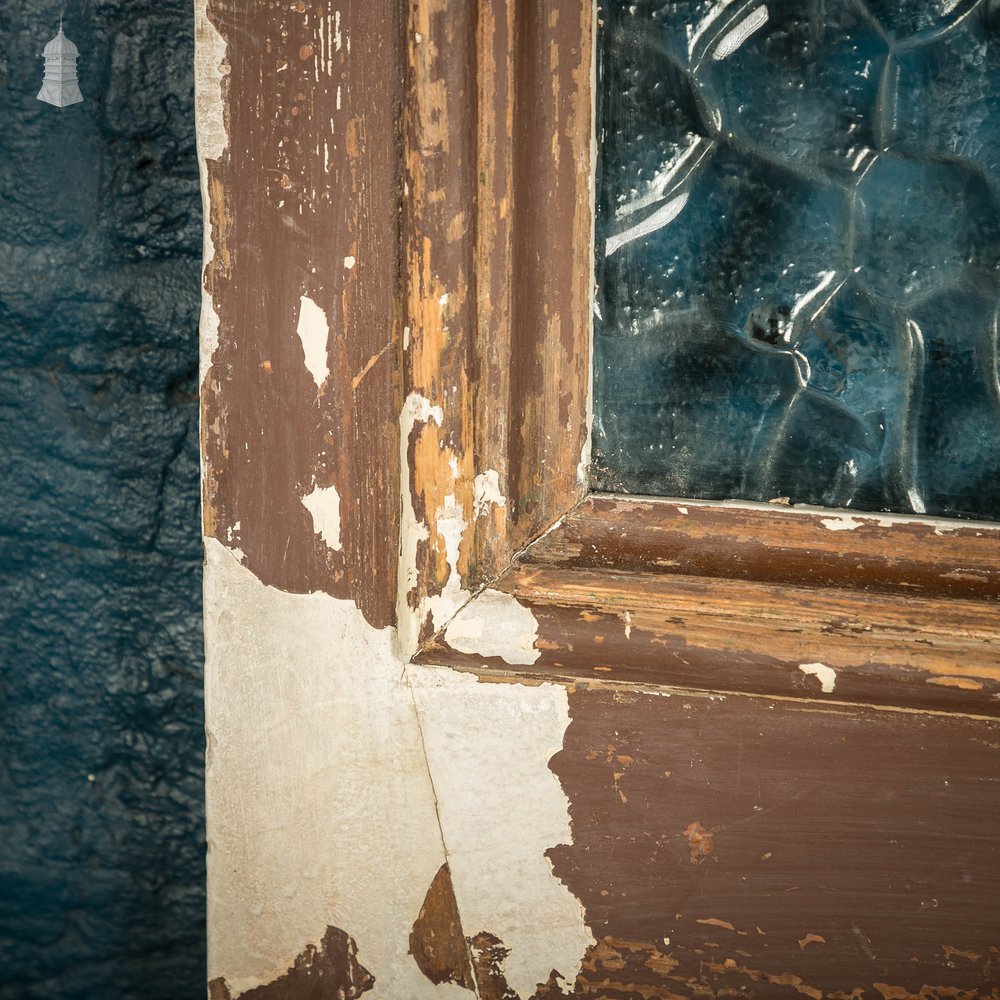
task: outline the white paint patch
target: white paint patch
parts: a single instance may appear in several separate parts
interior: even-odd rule
[[[529,609],[521,605],[512,595],[488,588],[460,610],[445,629],[445,639],[452,648],[468,654],[501,658],[510,665],[529,665],[535,663],[540,655],[534,644],[538,637],[537,622]]]
[[[836,672],[833,668],[821,663],[809,663],[799,665],[799,670],[807,675],[816,677],[819,681],[822,692],[827,693],[833,693],[836,681]]]
[[[223,111],[222,90],[223,79],[229,71],[225,41],[206,15],[207,0],[195,0],[195,29],[196,35],[195,58],[196,143],[198,152],[203,218],[211,219],[211,200],[208,187],[208,163],[223,156],[228,142]],[[219,318],[203,279],[201,300],[199,385],[203,383],[219,341]],[[210,224],[203,227],[203,277],[214,259],[215,251]]]
[[[834,517],[822,518],[821,523],[829,530],[833,531],[854,530],[864,525],[864,520],[850,516],[844,515],[840,515]]]
[[[430,615],[433,630],[437,632],[447,624],[471,597],[471,593],[463,588],[458,565],[461,543],[467,524],[462,506],[456,500],[454,494],[449,494],[436,512],[437,533],[444,543],[448,577],[440,594],[422,598],[417,613],[417,628]]]
[[[574,981],[587,948],[594,943],[581,904],[554,875],[544,851],[556,845],[572,843],[567,798],[547,762],[561,748],[569,719],[567,692],[562,686],[480,683],[474,676],[438,667],[406,667],[414,691],[463,928],[470,937],[484,930],[497,935],[511,952],[504,965],[510,986],[522,998],[530,997],[554,968],[569,984]]]
[[[738,25],[723,37],[713,54],[713,60],[719,61],[725,59],[739,49],[748,38],[768,21],[769,13],[766,5],[760,5]]]
[[[329,334],[329,326],[326,315],[322,308],[309,297],[304,295],[300,299],[300,309],[297,327],[297,333],[303,348],[305,363],[318,389],[322,387],[329,374],[327,359]]]
[[[495,470],[488,470],[475,476],[474,487],[473,511],[476,518],[488,515],[491,505],[506,507],[506,499],[500,490],[499,481],[499,473]]]
[[[442,407],[431,405],[426,397],[414,392],[408,396],[400,413],[400,449],[401,495],[400,556],[397,574],[397,599],[400,654],[403,659],[409,659],[417,649],[420,625],[428,613],[435,614],[443,626],[466,601],[470,595],[462,589],[457,567],[458,551],[465,522],[461,507],[455,503],[454,496],[447,498],[437,513],[439,531],[452,536],[445,539],[446,552],[451,572],[443,593],[432,598],[424,598],[416,612],[410,607],[408,597],[418,582],[416,559],[419,542],[429,539],[429,529],[425,523],[417,519],[412,503],[408,450],[410,437],[417,425],[433,421],[440,426],[443,420]]]
[[[210,751],[207,768],[209,978],[225,977],[235,995],[282,975],[308,943],[318,944],[328,924],[340,927],[357,940],[359,960],[376,978],[375,998],[426,1000],[467,997],[465,991],[435,987],[419,971],[408,951],[408,933],[429,885],[445,858],[413,700],[393,651],[393,630],[371,628],[353,602],[318,593],[294,595],[264,585],[218,541],[206,539],[205,611],[207,644],[205,709]]]
[[[342,549],[341,539],[340,500],[339,494],[334,486],[322,488],[315,485],[312,492],[302,498],[302,502],[312,517],[314,528],[324,542],[331,549],[337,551]]]
[[[344,257],[344,265],[345,269],[351,270],[355,267],[356,259],[354,255],[349,255]]]

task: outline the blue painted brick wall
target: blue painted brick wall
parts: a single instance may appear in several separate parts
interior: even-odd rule
[[[191,0],[0,0],[0,999],[5,1000],[180,1000],[204,995],[203,719],[201,697],[201,554],[198,522],[197,337],[201,228],[193,113],[193,20]],[[61,110],[37,101],[44,43],[54,34],[64,7],[66,33],[78,46],[83,104]]]

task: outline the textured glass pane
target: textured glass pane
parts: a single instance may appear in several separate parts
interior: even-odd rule
[[[610,491],[710,498],[736,498],[1000,519],[1000,392],[997,338],[1000,264],[1000,3],[994,0],[791,0],[784,2],[678,2],[605,3],[600,46],[594,486]]]

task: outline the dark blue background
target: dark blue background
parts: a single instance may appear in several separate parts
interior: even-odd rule
[[[198,998],[204,991],[203,719],[201,697],[201,554],[198,517],[197,330],[201,228],[193,113],[193,20],[191,0],[0,1],[0,999]],[[83,104],[61,109],[38,102],[44,43],[54,35],[64,5],[66,34],[78,45]]]

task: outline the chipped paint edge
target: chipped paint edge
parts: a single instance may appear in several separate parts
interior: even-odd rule
[[[496,657],[511,665],[533,665],[542,653],[536,646],[538,635],[538,623],[531,611],[512,595],[504,591],[487,588],[464,606],[450,620],[444,630],[444,638],[448,645],[460,652],[487,658]]]
[[[596,943],[581,901],[554,872],[547,853],[554,846],[573,844],[569,798],[548,762],[562,749],[570,720],[568,686],[557,682],[530,684],[485,684],[475,675],[444,666],[408,664],[405,668],[415,699],[459,909],[467,939],[484,931],[496,935],[510,952],[504,963],[506,979],[518,996],[528,999],[555,969],[565,987],[572,988],[589,947]]]
[[[805,675],[814,677],[819,681],[821,692],[828,694],[834,692],[837,678],[837,674],[835,669],[827,665],[819,662],[800,664],[798,669]]]
[[[206,771],[208,862],[209,980],[225,978],[234,996],[282,976],[307,944],[318,945],[328,925],[342,927],[357,941],[359,961],[375,976],[379,995],[441,1000],[441,992],[424,978],[408,954],[408,931],[433,876],[446,859],[413,696],[401,673],[392,629],[370,626],[354,601],[320,593],[292,594],[264,584],[218,540],[206,537],[206,726],[209,744]],[[324,795],[302,795],[303,789],[322,785]]]
[[[203,218],[203,244],[201,285],[199,385],[203,383],[218,344],[220,320],[212,297],[205,287],[205,279],[215,257],[215,247],[212,236],[212,202],[209,188],[208,161],[220,159],[224,155],[228,145],[222,90],[224,77],[228,74],[226,42],[207,16],[207,0],[195,0],[195,34],[196,38],[194,83],[196,116],[196,139]]]
[[[704,500],[681,497],[656,496],[640,494],[623,495],[598,491],[588,493],[588,499],[600,501],[627,501],[653,505],[675,506],[682,505],[689,508],[779,512],[820,520],[827,530],[852,530],[870,524],[889,527],[931,527],[937,535],[974,531],[1000,534],[1000,523],[967,519],[947,519],[918,514],[906,514],[827,508],[804,504],[789,504],[736,500]]]

